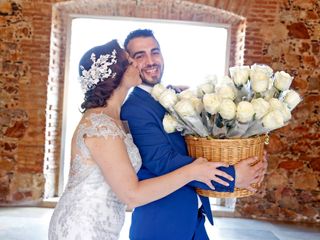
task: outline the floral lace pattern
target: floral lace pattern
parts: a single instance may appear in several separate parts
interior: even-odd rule
[[[71,163],[69,178],[66,188],[55,209],[50,222],[49,231],[49,240],[75,239],[80,240],[111,240],[118,239],[120,231],[124,223],[125,211],[125,206],[112,191],[110,187],[105,181],[104,177],[99,168],[92,160],[88,149],[84,141],[85,137],[121,137],[124,141],[126,145],[128,154],[136,173],[141,166],[141,158],[137,148],[133,143],[131,135],[126,133],[116,125],[116,124],[111,118],[104,114],[90,114],[84,122],[79,125],[76,134],[76,154]]]

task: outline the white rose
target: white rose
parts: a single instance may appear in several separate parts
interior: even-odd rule
[[[275,75],[274,85],[278,90],[283,91],[288,90],[292,82],[293,78],[287,73],[283,71],[279,71],[281,72],[276,72]]]
[[[267,90],[269,85],[269,80],[265,74],[261,72],[254,72],[256,73],[252,73],[250,79],[251,77],[251,86],[254,91],[259,93],[263,92]]]
[[[203,109],[203,104],[201,100],[199,98],[195,97],[191,97],[190,99],[194,108],[199,115],[202,111]]]
[[[272,110],[279,110],[283,107],[282,102],[278,99],[274,98],[271,98],[269,101],[271,111]]]
[[[176,111],[181,117],[186,116],[195,116],[197,113],[194,107],[193,106],[192,101],[188,99],[183,99],[181,100],[175,104],[174,108]]]
[[[220,88],[220,87],[225,85],[234,86],[234,82],[233,81],[229,76],[225,75],[223,76],[219,76],[217,79],[217,85],[216,89]]]
[[[179,99],[189,99],[193,97],[196,97],[196,95],[193,90],[188,89],[186,90],[185,90],[179,93],[178,96]]]
[[[245,123],[251,121],[255,112],[253,106],[250,102],[245,101],[241,101],[237,106],[236,111],[236,116],[237,120],[243,123]]]
[[[268,102],[262,98],[256,98],[258,99],[253,99],[251,102],[253,106],[255,113],[255,119],[261,119],[269,110],[270,106],[269,102]]]
[[[203,98],[203,102],[205,110],[212,115],[217,113],[219,109],[220,104],[222,99],[218,95],[214,93],[209,93],[211,94],[205,94]]]
[[[234,67],[230,67],[229,69],[230,75],[233,81],[236,86],[240,86],[244,85],[248,81],[250,73],[250,67],[248,66],[236,66]]]
[[[273,71],[271,68],[265,65],[257,65],[255,64],[251,66],[250,73],[250,77],[252,89],[256,92],[260,93],[265,91],[268,89],[269,85],[269,80],[272,75]]]
[[[160,96],[166,89],[162,84],[157,84],[152,88],[151,93],[152,97],[156,100],[158,101]]]
[[[210,74],[206,76],[205,79],[206,81],[204,82],[208,83],[212,83],[214,85],[218,84],[217,83],[217,76],[213,74]]]
[[[260,71],[265,73],[268,77],[269,78],[271,77],[273,73],[273,69],[267,65],[261,64],[253,64],[250,68],[250,75],[252,70],[255,71]]]
[[[282,108],[280,110],[283,116],[284,122],[286,122],[290,120],[292,116],[291,113],[289,109],[286,105],[287,104],[282,104]]]
[[[205,94],[207,93],[211,93],[214,92],[215,88],[214,84],[210,81],[207,82],[202,84],[197,87],[197,94],[200,98],[201,97]]]
[[[283,116],[283,121],[285,122],[291,119],[291,115],[290,111],[284,103],[279,100],[275,98],[273,98],[269,100],[270,108],[271,112],[273,110],[279,110]]]
[[[171,115],[167,113],[167,115],[166,113],[163,119],[163,124],[164,128],[167,133],[171,133],[176,131],[176,127],[178,126],[178,123],[175,118],[171,116]]]
[[[275,94],[277,91],[274,87],[272,87],[271,88],[264,92],[263,91],[263,96],[266,101],[268,101],[272,98],[273,98]],[[272,86],[272,84],[270,85]]]
[[[272,130],[279,128],[283,126],[284,126],[284,122],[282,113],[278,110],[273,110],[265,115],[262,120],[263,126],[271,131]]]
[[[284,101],[288,106],[290,110],[293,110],[302,100],[300,96],[297,92],[293,90],[289,90],[287,94],[285,95],[284,100]]]
[[[223,99],[229,99],[234,100],[236,96],[235,89],[229,85],[223,85],[219,87],[217,91],[218,95]]]
[[[160,104],[166,108],[169,108],[174,106],[178,100],[177,96],[174,90],[172,89],[165,89],[162,93],[159,98],[159,102],[162,103]]]
[[[234,102],[230,99],[223,99],[220,105],[219,112],[223,119],[230,120],[234,118],[236,114],[236,106]]]

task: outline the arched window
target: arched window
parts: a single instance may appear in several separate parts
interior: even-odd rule
[[[77,89],[70,86],[72,81],[79,90],[79,85],[73,73],[78,62],[84,51],[102,41],[101,44],[113,38],[124,39],[129,30],[120,31],[111,29],[104,25],[105,32],[101,29],[100,33],[88,33],[93,29],[84,25],[80,31],[82,38],[89,36],[88,46],[83,42],[80,49],[76,50],[76,55],[72,55],[76,44],[71,42],[77,21],[81,22],[85,18],[87,22],[94,21],[99,18],[103,21],[115,21],[125,23],[129,26],[127,20],[131,23],[129,31],[141,26],[141,22],[148,22],[143,26],[153,29],[160,43],[165,60],[165,74],[163,78],[163,83],[178,84],[187,84],[191,86],[195,83],[197,84],[208,74],[223,74],[229,66],[242,64],[243,60],[245,19],[241,16],[208,6],[184,1],[170,1],[148,4],[143,1],[92,1],[89,6],[86,1],[79,0],[55,4],[53,8],[53,17],[48,92],[47,111],[45,165],[46,187],[45,198],[59,196],[63,189],[68,168],[63,168],[68,165],[68,155],[67,148],[70,144],[68,139],[73,131],[72,124],[67,124],[68,116],[74,116],[71,109],[78,113],[77,106],[81,101],[77,100],[73,102],[66,97],[70,95],[67,89]],[[187,45],[189,51],[185,51],[186,46],[182,45],[179,39],[182,50],[170,56],[174,48],[177,52],[179,47],[172,47],[174,43],[172,35],[173,30],[167,30],[169,26],[178,25],[179,30],[193,28],[185,38],[192,36],[197,38]],[[208,63],[207,67],[208,71],[202,69],[193,71],[184,63],[180,64],[176,57],[184,54],[189,53],[183,59],[189,59],[193,67],[194,62]],[[218,39],[211,39],[210,30],[215,28],[219,31],[219,36],[224,36],[223,45],[214,41]],[[194,45],[208,46],[207,52],[198,54],[197,50],[189,50]],[[212,58],[202,61],[202,58],[213,54],[217,54],[218,63]],[[207,37],[200,36],[201,30],[207,32]],[[156,28],[147,24],[160,24]],[[97,42],[90,37],[97,35]],[[168,33],[163,35],[161,28]],[[167,22],[166,27],[163,27],[163,22]],[[113,32],[117,32],[121,35],[114,35]],[[211,50],[218,46],[219,50]],[[170,71],[175,73],[170,77]],[[169,69],[173,67],[174,71]],[[169,36],[168,40],[164,39]],[[219,55],[219,51],[223,56]]]

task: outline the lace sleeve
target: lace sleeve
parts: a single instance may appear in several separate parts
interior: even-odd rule
[[[77,139],[77,146],[81,151],[82,154],[84,158],[88,158],[90,156],[90,152],[85,144],[84,139],[88,137],[105,137],[103,138],[113,137],[111,138],[119,137],[123,139],[125,136],[125,134],[123,130],[119,128],[116,124],[111,118],[104,114],[92,114],[88,116],[88,121],[86,121],[79,126],[79,131]]]

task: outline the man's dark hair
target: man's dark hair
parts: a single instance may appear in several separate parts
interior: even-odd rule
[[[142,37],[151,37],[155,39],[158,44],[159,46],[159,44],[153,33],[153,31],[149,29],[138,29],[129,33],[124,42],[124,48],[128,51],[127,47],[130,41],[135,38]]]

